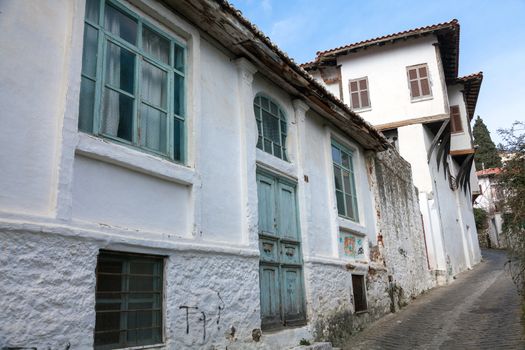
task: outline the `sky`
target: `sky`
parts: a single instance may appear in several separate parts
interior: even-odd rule
[[[496,144],[501,141],[496,129],[510,127],[514,121],[525,121],[525,0],[356,0],[229,0],[233,5],[241,11],[245,17],[255,24],[275,43],[299,64],[315,59],[316,52],[355,42],[410,29],[448,21],[456,17],[460,24],[460,47],[459,76],[483,71],[484,77],[475,113],[481,117],[487,125]]]

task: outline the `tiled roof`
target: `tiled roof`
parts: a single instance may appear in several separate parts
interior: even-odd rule
[[[445,74],[447,80],[452,80],[456,78],[458,73],[459,57],[459,36],[460,26],[457,19],[450,20],[452,21],[417,28],[400,32],[366,40],[342,46],[328,50],[317,52],[316,60],[300,65],[307,70],[313,69],[327,61],[334,60],[337,56],[350,54],[359,50],[372,46],[381,46],[401,40],[405,40],[409,38],[415,38],[431,34],[437,35],[440,45],[441,53]]]
[[[500,173],[501,173],[501,168],[491,168],[482,170],[476,172],[477,177],[481,176],[496,175]]]
[[[466,103],[467,113],[470,119],[472,119],[474,114],[481,85],[483,78],[483,72],[476,73],[461,77],[458,77],[455,81],[455,83],[460,83],[464,85],[464,94]]]

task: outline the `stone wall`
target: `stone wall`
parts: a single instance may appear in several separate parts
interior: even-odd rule
[[[0,317],[0,347],[17,347],[60,350],[65,349],[93,349],[95,320],[95,297],[97,256],[101,248],[106,248],[110,241],[71,237],[45,232],[22,232],[18,229],[12,231],[3,229],[0,233],[0,296],[0,308],[4,317]],[[165,324],[165,348],[252,348],[260,344],[254,342],[251,332],[260,330],[258,266],[258,257],[244,254],[235,255],[216,252],[206,252],[165,250],[165,296],[164,300]],[[186,310],[180,306],[191,306],[186,322]]]
[[[410,165],[393,148],[384,152],[378,153],[372,162],[371,175],[371,181],[375,183],[375,192],[376,210],[379,242],[377,247],[372,247],[371,252],[377,252],[375,257],[373,253],[371,259],[383,264],[387,268],[389,279],[389,296],[392,301],[392,311],[409,302],[411,298],[434,286],[428,264],[423,225],[419,207],[417,190],[413,185]]]

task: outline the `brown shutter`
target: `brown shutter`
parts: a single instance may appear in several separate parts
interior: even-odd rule
[[[350,82],[350,91],[353,92],[357,92],[358,90],[358,86],[357,81],[354,81]]]
[[[424,78],[420,80],[421,88],[421,95],[424,96],[429,96],[430,94],[430,88],[428,78]]]
[[[355,109],[358,108],[360,108],[359,101],[359,97],[358,92],[353,92],[351,95],[351,102],[352,106],[351,107]]]
[[[365,79],[361,79],[359,82],[359,86],[360,90],[366,90],[367,88],[367,80]]]
[[[417,79],[417,73],[416,69],[409,69],[408,73],[409,77],[410,80],[414,80]]]
[[[368,97],[368,91],[366,90],[360,92],[361,98],[361,106],[362,108],[367,107],[371,106],[370,105]]]
[[[425,66],[419,68],[419,78],[422,78],[427,77],[427,67]]]
[[[451,132],[455,133],[456,132],[462,132],[463,130],[462,124],[461,121],[461,117],[459,109],[459,106],[455,105],[450,107],[450,114],[451,122],[450,120],[451,126]]]
[[[412,98],[415,98],[420,96],[418,81],[416,80],[410,82],[411,94]]]

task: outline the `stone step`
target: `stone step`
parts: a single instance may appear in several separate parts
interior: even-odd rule
[[[333,348],[331,343],[329,342],[315,342],[310,345],[302,345],[291,348],[290,350],[341,350],[338,348]]]

